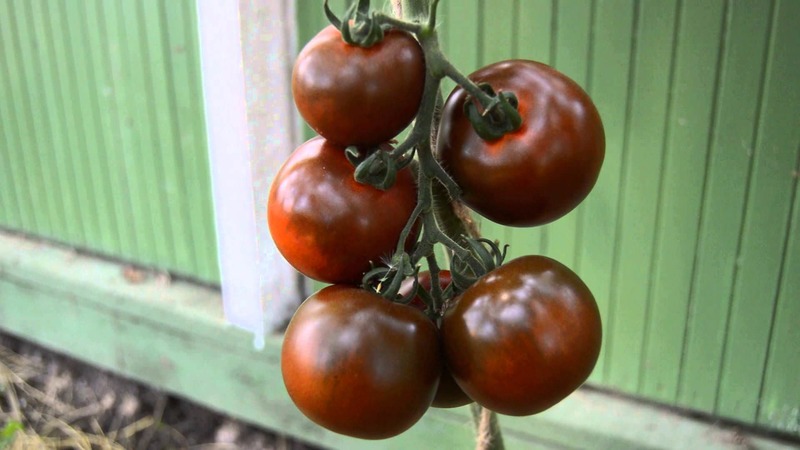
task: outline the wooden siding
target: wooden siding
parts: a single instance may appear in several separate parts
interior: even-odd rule
[[[197,41],[195,2],[189,0],[127,1],[0,0],[0,201],[0,227],[44,237],[76,247],[214,282],[218,277]]]
[[[595,292],[604,320],[605,344],[590,382],[661,402],[800,435],[800,200],[797,195],[800,164],[800,33],[800,2],[792,0],[647,0],[467,0],[442,2],[440,32],[446,54],[465,72],[504,58],[526,58],[544,61],[567,73],[591,93],[602,115],[607,133],[607,156],[599,182],[587,201],[574,212],[549,226],[531,229],[503,228],[484,220],[483,233],[511,245],[512,256],[538,252],[555,257],[575,269]],[[301,45],[325,24],[319,0],[298,1]],[[343,11],[344,1],[330,2],[336,11]]]

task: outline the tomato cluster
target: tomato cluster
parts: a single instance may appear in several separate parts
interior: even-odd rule
[[[412,171],[413,165],[398,170],[391,187],[379,189],[356,181],[352,148],[361,159],[394,153],[389,142],[424,108],[423,87],[426,82],[426,56],[417,38],[405,31],[387,30],[380,42],[367,48],[344,42],[338,28],[328,26],[301,51],[294,68],[292,90],[299,112],[319,135],[303,144],[291,154],[276,176],[269,194],[268,227],[278,249],[301,274],[331,284],[312,295],[299,307],[286,330],[281,356],[282,377],[291,399],[309,419],[335,432],[366,439],[386,438],[401,433],[416,423],[430,406],[449,408],[475,402],[501,414],[526,415],[542,412],[567,396],[586,380],[598,359],[602,337],[600,314],[590,290],[572,270],[550,258],[533,254],[502,264],[482,264],[476,255],[471,264],[456,263],[471,256],[465,235],[440,241],[455,258],[450,270],[418,271],[421,243],[418,219],[430,213],[421,179],[436,171]],[[476,212],[498,223],[515,226],[534,226],[550,222],[566,214],[587,196],[598,176],[604,153],[603,123],[587,94],[570,79],[545,64],[515,59],[487,66],[469,77],[476,85],[486,83],[510,100],[522,124],[490,139],[480,134],[468,108],[475,108],[490,121],[504,119],[462,86],[455,89],[443,108],[434,162],[461,189],[461,200]],[[396,255],[415,255],[411,274],[396,268]],[[381,264],[389,266],[377,282],[368,273]],[[436,220],[428,218],[423,229],[436,225]]]

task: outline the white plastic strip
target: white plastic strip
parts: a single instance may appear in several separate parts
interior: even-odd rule
[[[197,2],[203,91],[212,180],[212,186],[225,317],[232,323],[255,333],[256,347],[263,346],[264,325],[260,294],[260,281],[258,263],[258,241],[254,202],[247,117],[238,1],[201,0]]]

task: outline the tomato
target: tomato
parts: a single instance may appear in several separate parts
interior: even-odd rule
[[[509,91],[517,95],[522,123],[520,128],[493,141],[485,141],[476,134],[464,110],[468,93],[459,86],[450,94],[444,108],[437,143],[437,150],[444,166],[463,190],[463,202],[481,215],[497,223],[512,226],[535,226],[552,222],[574,209],[589,193],[597,180],[605,152],[605,136],[600,116],[589,96],[572,80],[549,66],[534,61],[512,60],[488,65],[469,76],[474,82],[491,84],[495,91]]]
[[[458,297],[444,315],[441,330],[446,362],[459,386],[475,401],[491,410],[508,415],[526,415],[538,413],[556,404],[580,386],[590,374],[598,358],[602,337],[600,314],[593,295],[577,275],[558,261],[542,256],[523,256],[505,264],[482,277]]]
[[[421,101],[425,76],[424,55],[418,42],[409,34],[396,30],[387,31],[382,41],[371,47],[365,48],[345,43],[338,29],[329,25],[309,41],[297,57],[292,76],[292,91],[296,105],[301,115],[316,132],[330,141],[344,145],[374,145],[388,141],[405,128],[415,116]]]
[[[399,434],[417,422],[429,407],[436,391],[441,371],[441,360],[436,327],[422,312],[406,305],[391,302],[371,292],[347,285],[334,285],[324,288],[307,299],[298,309],[286,330],[281,355],[281,367],[284,383],[291,398],[299,409],[314,422],[335,432],[365,439],[381,439]]]
[[[428,271],[423,271],[418,274],[417,279],[419,285],[419,289],[423,289],[430,292],[432,285],[431,273]],[[448,270],[440,270],[438,275],[440,288],[444,289],[450,284],[452,279],[451,272]],[[402,283],[399,293],[401,296],[405,296],[411,293],[413,286],[414,278],[407,278]],[[428,308],[421,296],[417,295],[408,303],[424,312]]]
[[[442,372],[441,379],[431,406],[439,408],[452,408],[461,406],[472,403],[472,399],[464,393],[453,378],[449,370],[444,366]],[[431,274],[428,270],[418,273],[418,278],[419,288],[430,292],[432,284]],[[451,272],[447,270],[441,270],[439,273],[439,284],[443,290],[451,283]],[[424,312],[427,308],[424,301],[420,296],[416,296],[408,304]],[[400,291],[400,295],[404,296],[409,294],[413,286],[413,279],[409,278],[403,282]]]
[[[364,273],[370,269],[370,262],[380,263],[382,258],[389,258],[395,249],[401,233],[415,206],[417,195],[413,174],[408,168],[401,170],[393,187],[384,191],[356,182],[353,177],[354,168],[346,158],[343,148],[316,137],[301,145],[287,160],[277,174],[270,191],[267,210],[269,229],[277,248],[290,264],[306,276],[328,283],[359,283]],[[409,245],[413,245],[413,239],[409,239]]]

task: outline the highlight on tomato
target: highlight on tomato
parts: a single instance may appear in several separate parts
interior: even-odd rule
[[[399,171],[394,186],[384,191],[357,182],[354,178],[354,168],[345,155],[344,148],[317,136],[298,147],[284,163],[272,184],[268,199],[267,211],[269,230],[277,248],[289,263],[304,275],[323,282],[357,284],[373,263],[378,264],[392,255],[404,227],[416,205],[417,191],[412,172],[407,167]],[[408,241],[409,246],[414,245],[414,235]]]
[[[457,86],[449,96],[444,107],[437,142],[437,151],[444,166],[462,189],[462,201],[479,214],[499,224],[520,227],[543,225],[566,215],[585,199],[596,183],[605,153],[605,135],[599,113],[589,96],[579,85],[562,73],[542,63],[525,60],[508,60],[489,65],[468,76],[476,83],[488,83],[496,92],[511,92],[516,95],[517,109],[522,120],[519,128],[496,139],[485,140],[476,133],[465,109],[466,103],[474,101],[463,87]]]
[[[388,30],[381,41],[367,48],[344,42],[340,31],[332,25],[325,28],[306,44],[298,56],[292,73],[292,94],[298,110],[307,123],[320,135],[333,142],[343,145],[367,146],[380,144],[393,138],[409,124],[416,114],[421,102],[425,77],[425,64],[423,52],[417,40],[410,34],[397,30]]]
[[[307,299],[296,312],[286,330],[281,355],[281,367],[284,383],[293,402],[311,421],[338,433],[365,439],[382,439],[396,435],[406,430],[419,420],[431,404],[438,386],[442,364],[436,327],[431,320],[416,308],[387,300],[374,293],[351,286],[335,285],[324,288]]]
[[[556,260],[544,256],[530,255],[515,259],[486,274],[459,296],[445,313],[441,328],[445,358],[453,377],[465,393],[481,405],[498,413],[517,416],[534,414],[545,410],[559,402],[576,389],[588,378],[598,358],[602,339],[601,321],[597,305],[591,291],[574,272]]]

